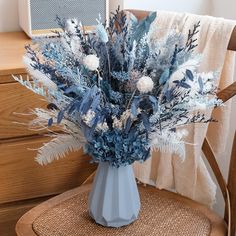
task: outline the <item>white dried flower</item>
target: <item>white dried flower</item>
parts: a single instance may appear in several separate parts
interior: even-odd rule
[[[74,36],[72,37],[71,38],[71,51],[75,54],[76,58],[80,58],[82,56],[82,52],[81,45],[79,37],[75,36]]]
[[[207,105],[204,103],[196,102],[195,105],[195,109],[198,110],[206,110],[207,109]]]
[[[68,19],[66,22],[66,31],[71,34],[76,34],[76,26],[78,26],[78,22],[77,19]]]
[[[169,80],[169,83],[172,83],[174,85],[173,81],[179,81],[183,79],[183,75],[185,74],[186,70],[191,70],[192,72],[196,72],[195,71],[199,65],[201,61],[201,57],[200,56],[196,56],[196,57],[185,62],[177,68],[177,69],[171,76]]]
[[[107,131],[109,128],[106,122],[102,123],[99,123],[96,128],[97,131]]]
[[[203,73],[199,73],[198,76],[201,77],[204,82],[208,81],[209,80],[213,80],[214,79],[214,75],[213,72],[207,72],[209,73],[201,72]]]
[[[206,93],[208,93],[215,90],[215,85],[210,81],[208,82],[206,82],[204,86],[203,91]]]
[[[83,61],[84,65],[90,70],[93,71],[98,69],[99,65],[99,58],[95,55],[91,54],[91,55],[86,56]]]
[[[82,119],[86,125],[87,124],[90,128],[90,124],[93,119],[95,116],[96,115],[94,111],[90,110],[88,110],[88,111],[84,116],[83,114]]]
[[[32,78],[35,82],[40,83],[47,88],[51,90],[57,90],[57,85],[46,75],[40,71],[36,69],[33,68],[34,63],[29,57],[25,56],[23,56],[23,62],[27,69],[28,73],[29,74],[30,74]]]
[[[96,28],[96,33],[99,38],[103,43],[107,43],[109,39],[108,40],[108,36],[105,28],[103,25],[103,23],[102,25],[101,23],[97,25]]]
[[[126,110],[122,113],[120,121],[121,120],[124,124],[127,120],[131,115],[131,110],[129,109],[127,110]]]
[[[122,129],[123,125],[122,121],[117,119],[115,116],[111,118],[113,118],[113,128]]]
[[[154,86],[154,84],[151,78],[147,76],[142,76],[144,77],[141,77],[137,83],[137,89],[142,93],[146,93],[152,91],[152,90]]]
[[[207,105],[204,101],[200,101],[193,98],[194,99],[192,99],[188,102],[188,106],[189,110],[194,110],[192,111],[201,110],[205,110],[207,109]]]

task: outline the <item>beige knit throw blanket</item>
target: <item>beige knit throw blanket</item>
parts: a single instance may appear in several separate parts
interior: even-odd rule
[[[231,104],[227,103],[225,107],[218,108],[213,113],[213,117],[219,121],[218,123],[191,125],[187,127],[189,134],[186,141],[196,145],[186,145],[186,158],[182,162],[179,157],[173,154],[169,154],[157,152],[153,153],[151,158],[144,163],[134,163],[134,169],[137,179],[144,183],[155,185],[157,188],[164,189],[174,190],[180,194],[207,205],[212,206],[215,201],[216,191],[216,185],[212,179],[203,161],[201,147],[206,134],[215,153],[218,158],[224,158],[225,145],[227,141],[227,136],[229,129],[229,123],[231,108]],[[199,71],[201,72],[220,71],[220,77],[218,81],[219,88],[222,89],[233,82],[234,66],[234,52],[227,51],[227,47],[229,42],[232,31],[236,23],[225,19],[206,16],[200,16],[191,14],[157,11],[157,18],[151,27],[155,27],[153,38],[157,40],[162,38],[170,29],[175,29],[184,33],[187,39],[189,29],[193,29],[193,25],[200,21],[200,25],[199,32],[197,36],[198,45],[194,52],[203,54],[203,59]]]

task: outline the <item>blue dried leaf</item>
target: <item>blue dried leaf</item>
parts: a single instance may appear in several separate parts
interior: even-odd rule
[[[146,129],[147,132],[149,132],[151,128],[151,127],[148,116],[146,113],[142,112],[141,115],[141,119],[142,117],[143,124]]]
[[[136,16],[134,14],[130,13],[129,18],[129,20],[131,23],[134,30],[135,28],[138,24],[138,20]]]
[[[48,121],[48,127],[51,127],[53,123],[53,118],[50,118]]]
[[[158,107],[158,101],[155,97],[150,95],[149,98],[149,99],[151,102],[153,109],[154,112],[156,112]]]
[[[81,101],[76,101],[72,103],[73,104],[69,106],[68,110],[68,114],[71,115],[76,109],[78,112],[80,107]]]
[[[85,95],[83,99],[82,98],[79,110],[82,114],[84,114],[88,111],[81,112],[84,110],[84,105],[85,107],[88,102],[90,95],[90,90],[86,93],[85,94]]]
[[[87,126],[84,122],[81,122],[81,129],[85,137],[88,142],[93,140],[90,139],[91,136],[90,135],[90,130],[91,128]]]
[[[135,40],[138,42],[146,33],[148,33],[151,23],[155,20],[156,16],[156,12],[151,12],[147,17],[140,21],[138,25],[136,27],[135,32],[133,38]]]
[[[77,95],[81,95],[82,96],[84,94],[85,88],[81,86],[75,85],[74,85],[70,87],[65,90],[64,93],[68,95],[68,94],[73,93],[75,93]]]
[[[106,31],[103,25],[102,24],[98,24],[96,27],[96,34],[103,43],[107,43],[108,41],[108,36]]]
[[[194,77],[192,71],[187,69],[186,72],[187,77],[192,81],[193,81]]]
[[[126,120],[125,132],[127,135],[133,123],[132,119],[129,117],[127,121]]]
[[[64,84],[60,84],[56,86],[61,89],[62,89],[66,87],[68,85]]]
[[[75,86],[72,86],[68,88],[63,92],[66,94],[68,94],[72,92],[76,92],[75,91],[77,87],[78,86],[73,85]]]
[[[131,113],[134,118],[138,117],[137,116],[137,111],[139,106],[140,98],[134,98],[132,103],[131,106]]]
[[[135,134],[138,128],[136,127],[138,126],[133,126],[135,127],[132,127],[129,133],[129,138],[132,143],[136,138],[136,135]]]
[[[188,89],[192,87],[188,84],[182,81],[178,84],[178,85],[182,87]]]
[[[98,123],[99,119],[99,115],[95,115],[97,116],[93,119],[92,123],[92,127],[89,129],[88,134],[87,136],[88,140],[92,140],[93,138],[94,133]]]
[[[98,106],[100,103],[101,97],[99,93],[94,99],[91,105],[91,108],[94,112],[98,107]]]
[[[97,86],[93,86],[85,96],[82,101],[81,104],[80,108],[79,110],[81,114],[86,114],[87,112],[90,108],[94,98],[97,94],[98,92],[98,88]]]
[[[198,80],[200,90],[199,91],[201,95],[203,92],[203,90],[204,86],[203,81],[201,77],[199,77]]]
[[[161,85],[165,84],[169,78],[170,74],[170,72],[169,68],[165,70],[161,75],[159,82]]]
[[[174,99],[173,92],[173,88],[171,89],[167,89],[164,94],[166,98],[167,102],[169,102],[173,100]]]
[[[174,80],[173,83],[178,84],[181,82],[178,80]]]
[[[58,114],[57,119],[57,124],[60,124],[64,116],[64,111],[61,110]]]

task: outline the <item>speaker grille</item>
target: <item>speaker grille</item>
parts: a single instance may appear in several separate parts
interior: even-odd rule
[[[47,29],[58,28],[58,24],[55,20],[57,15],[61,18],[76,18],[84,24],[82,25],[88,26],[96,24],[96,18],[98,18],[98,15],[101,14],[102,20],[105,21],[106,15],[106,0],[30,0],[31,18],[31,24],[32,30],[38,30]]]

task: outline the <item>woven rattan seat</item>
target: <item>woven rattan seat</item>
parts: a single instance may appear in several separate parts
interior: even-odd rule
[[[166,191],[161,191],[152,187],[139,186],[139,190],[141,199],[141,210],[139,219],[132,224],[118,229],[112,228],[106,228],[95,223],[90,217],[88,211],[88,194],[92,185],[85,185],[55,197],[38,206],[30,211],[20,219],[17,225],[17,231],[18,235],[26,236],[30,235],[45,236],[83,236],[87,235],[106,236],[111,235],[134,236],[155,236],[159,235],[164,236],[186,235],[191,236],[200,235],[198,236],[213,235],[225,235],[226,229],[224,221],[206,207],[193,201],[170,192]],[[19,229],[24,229],[23,231]]]

